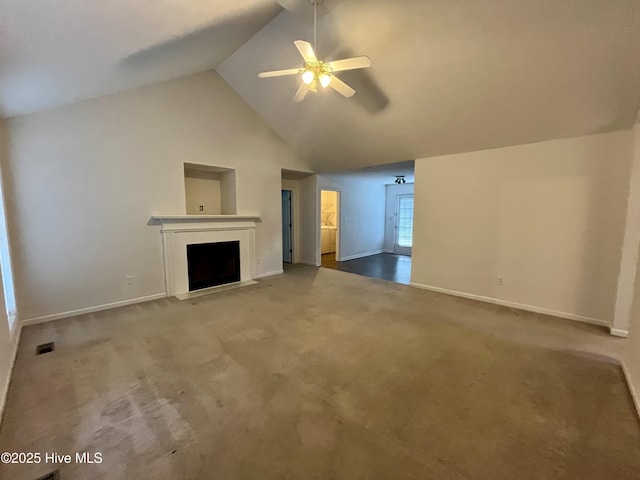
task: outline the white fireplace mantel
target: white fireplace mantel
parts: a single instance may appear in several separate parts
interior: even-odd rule
[[[173,230],[171,231],[195,229],[218,229],[233,228],[232,225],[236,227],[244,228],[245,225],[250,224],[254,227],[256,222],[260,222],[261,217],[253,215],[153,215],[151,218],[152,222],[162,226],[162,231]]]
[[[164,257],[165,283],[168,296],[186,295],[189,291],[187,257],[187,245],[195,244],[234,241],[240,241],[240,260],[241,282],[253,280],[255,276],[255,232],[256,222],[260,222],[260,217],[253,215],[152,215],[150,224],[161,225]]]

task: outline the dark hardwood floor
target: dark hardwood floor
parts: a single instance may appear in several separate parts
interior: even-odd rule
[[[347,261],[339,262],[335,261],[335,253],[322,254],[322,267],[348,272],[370,277],[382,279],[404,284],[409,284],[411,271],[411,257],[409,256],[384,253]]]

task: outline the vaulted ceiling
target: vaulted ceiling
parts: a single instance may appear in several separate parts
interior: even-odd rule
[[[282,13],[224,62],[218,70],[228,83],[297,151],[321,171],[388,162],[587,134],[626,127],[633,124],[640,94],[640,2],[636,0],[496,0],[474,1],[430,0],[356,0],[337,3],[320,22],[318,51],[330,61],[346,55],[369,55],[373,63],[372,69],[338,74],[358,91],[349,101],[330,90],[309,96],[300,105],[291,101],[300,79],[294,77],[257,79],[258,71],[300,65],[300,60],[292,40],[312,37],[311,28],[287,12]]]
[[[80,100],[213,69],[283,10],[272,0],[114,0],[98,1],[76,0],[0,0],[0,117],[10,117]]]
[[[424,157],[615,130],[633,125],[640,97],[640,0],[469,0],[326,0],[327,14],[320,19],[317,51],[326,61],[364,53],[373,59],[372,69],[338,74],[358,91],[352,99],[344,99],[331,89],[310,95],[300,104],[291,101],[300,81],[298,77],[257,79],[259,71],[302,66],[292,40],[313,38],[312,26],[298,15],[284,11],[272,0],[111,0],[107,2],[2,0],[0,4],[0,116],[11,116],[214,68],[287,142],[318,171],[326,172]],[[308,0],[285,0],[305,9]]]

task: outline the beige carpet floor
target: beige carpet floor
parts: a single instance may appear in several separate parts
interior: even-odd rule
[[[63,479],[432,479],[436,480],[613,479],[640,479],[640,427],[617,360],[624,344],[598,327],[482,304],[333,270],[294,266],[284,275],[267,279],[253,286],[185,301],[167,299],[25,328],[0,434],[0,451],[102,454],[102,464],[0,465],[2,479],[35,479],[57,466]],[[35,357],[35,345],[54,340],[56,351]]]

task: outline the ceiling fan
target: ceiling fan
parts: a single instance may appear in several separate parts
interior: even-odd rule
[[[362,56],[329,62],[325,62],[317,58],[313,48],[317,42],[317,8],[324,0],[310,0],[314,7],[314,46],[303,40],[293,41],[304,60],[304,65],[299,68],[262,72],[257,75],[261,78],[265,78],[292,75],[301,75],[302,82],[294,98],[295,103],[303,100],[309,91],[317,92],[319,87],[325,88],[329,86],[347,98],[351,97],[355,94],[355,90],[333,74],[336,72],[371,67],[370,57]]]

